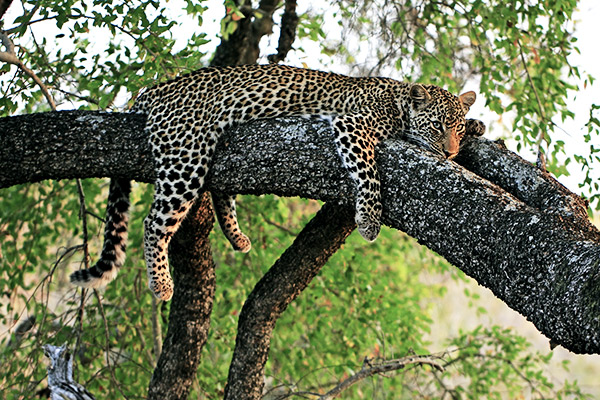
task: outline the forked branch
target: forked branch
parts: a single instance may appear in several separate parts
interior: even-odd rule
[[[479,138],[461,149],[461,162],[468,168],[437,158],[407,143],[391,140],[380,145],[376,156],[382,183],[383,222],[414,237],[491,290],[508,305],[528,318],[538,329],[555,342],[576,353],[600,353],[600,277],[600,233],[587,218],[585,202],[562,186],[556,180],[495,143]],[[59,112],[0,119],[0,187],[38,180],[110,176],[127,177],[148,182],[153,181],[152,158],[142,129],[143,117],[113,113]],[[340,164],[327,123],[300,119],[259,121],[242,126],[224,136],[216,153],[206,185],[227,193],[255,194],[272,193],[284,196],[301,196],[352,205],[353,184]]]

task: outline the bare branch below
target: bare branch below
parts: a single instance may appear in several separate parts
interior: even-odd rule
[[[364,379],[375,375],[399,370],[403,369],[409,365],[417,365],[419,366],[428,365],[443,373],[444,369],[439,357],[431,356],[416,356],[409,356],[396,360],[388,360],[371,364],[366,359],[360,371],[341,382],[324,395],[320,396],[317,400],[330,400],[335,398],[348,388],[353,385]]]
[[[95,397],[85,389],[85,387],[73,380],[73,361],[72,356],[65,344],[59,347],[48,344],[43,346],[45,355],[49,358],[50,363],[47,369],[48,373],[48,386],[50,390],[50,399],[55,400],[65,399],[78,400],[95,400]]]
[[[264,382],[264,370],[268,355],[273,330],[277,321],[286,308],[306,288],[332,255],[342,246],[346,238],[355,228],[352,207],[339,207],[328,203],[324,205],[316,215],[304,228],[291,245],[260,280],[249,295],[240,313],[236,343],[224,396],[225,400],[243,400],[258,399],[262,397]]]

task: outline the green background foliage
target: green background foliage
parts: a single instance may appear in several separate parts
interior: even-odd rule
[[[384,229],[376,243],[367,245],[355,232],[307,289],[285,312],[274,332],[266,378],[270,398],[291,391],[323,391],[362,368],[364,360],[392,359],[408,355],[443,352],[448,366],[444,374],[425,367],[410,367],[399,373],[371,378],[345,392],[343,398],[586,398],[575,381],[555,379],[549,351],[539,352],[513,330],[496,326],[482,326],[434,341],[439,324],[432,316],[432,304],[449,301],[446,287],[468,281],[460,272],[401,232]],[[598,107],[592,106],[585,140],[592,150],[585,154],[566,154],[562,141],[553,139],[562,121],[573,116],[566,104],[568,92],[576,89],[573,78],[579,78],[587,85],[593,81],[578,66],[570,65],[567,56],[577,51],[572,18],[577,1],[526,2],[493,0],[440,2],[341,1],[302,14],[295,58],[307,60],[306,51],[316,45],[325,64],[364,74],[382,74],[441,85],[457,92],[475,81],[489,111],[510,117],[509,131],[501,132],[520,149],[545,152],[549,169],[557,175],[567,174],[566,164],[577,163],[586,172],[581,188],[598,210],[598,185],[590,171],[600,160],[594,141],[599,137]],[[128,258],[118,278],[100,293],[77,290],[68,284],[68,274],[94,260],[100,249],[107,180],[83,180],[85,213],[82,209],[76,181],[46,182],[3,189],[0,193],[0,295],[2,299],[0,310],[0,391],[9,399],[30,398],[45,386],[46,365],[40,345],[68,343],[76,353],[76,379],[103,399],[144,398],[165,330],[169,304],[155,304],[148,290],[142,252],[142,222],[151,202],[152,186],[134,184]],[[50,90],[60,108],[123,110],[142,87],[206,65],[216,44],[200,26],[216,5],[224,17],[225,9],[219,2],[98,1],[94,2],[30,0],[14,6],[2,26],[16,47],[17,56]],[[235,341],[238,314],[247,294],[320,206],[316,201],[263,196],[239,198],[239,214],[242,226],[254,242],[250,254],[234,254],[217,227],[212,238],[218,283],[210,333],[190,398],[221,398]],[[17,67],[0,64],[0,116],[45,111],[50,109],[37,85]],[[461,312],[482,315],[487,311],[476,292],[467,292],[471,305]],[[230,33],[236,23],[230,12],[220,25],[223,34]],[[18,326],[29,317],[34,326],[20,335]],[[185,33],[181,21],[196,24],[193,34]],[[440,283],[427,282],[426,276],[444,277]],[[325,28],[333,21],[333,34]]]

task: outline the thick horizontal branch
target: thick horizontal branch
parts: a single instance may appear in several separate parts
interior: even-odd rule
[[[407,143],[391,140],[378,147],[378,162],[382,183],[384,223],[411,235],[491,290],[511,307],[526,316],[538,329],[555,343],[579,353],[600,353],[600,234],[587,219],[584,202],[550,177],[492,142],[473,139],[461,152],[461,162],[477,174],[456,163],[438,159]],[[138,116],[81,112],[59,112],[0,119],[0,187],[39,180],[109,176],[125,177],[148,182],[153,180],[152,162],[142,128],[143,118]],[[273,193],[285,196],[300,196],[349,204],[353,203],[353,185],[343,168],[334,148],[330,130],[324,122],[299,119],[254,122],[234,130],[223,139],[216,154],[207,187],[230,193],[254,194]]]
[[[152,158],[146,135],[143,130],[145,119],[142,115],[80,111],[67,111],[32,114],[0,119],[0,188],[30,182],[37,182],[47,179],[63,179],[101,177],[125,177],[144,182],[152,182],[154,178]]]

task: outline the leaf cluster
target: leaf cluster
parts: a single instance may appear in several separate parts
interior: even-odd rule
[[[5,26],[6,33],[12,42],[17,43],[17,57],[36,73],[53,94],[60,108],[109,109],[122,109],[126,101],[143,87],[151,85],[157,81],[196,69],[202,65],[205,54],[202,48],[207,42],[204,34],[191,34],[182,49],[175,49],[175,34],[180,31],[180,23],[168,11],[165,4],[158,1],[142,1],[118,2],[99,0],[92,2],[41,0],[23,1],[23,13],[15,18],[11,26]],[[0,71],[4,76],[0,83],[0,115],[6,116],[19,112],[26,113],[47,110],[40,93],[31,80],[24,77],[22,71],[9,64],[2,64]],[[201,20],[201,15],[205,8],[200,4],[188,2],[185,8],[184,20],[188,22],[191,17]]]

